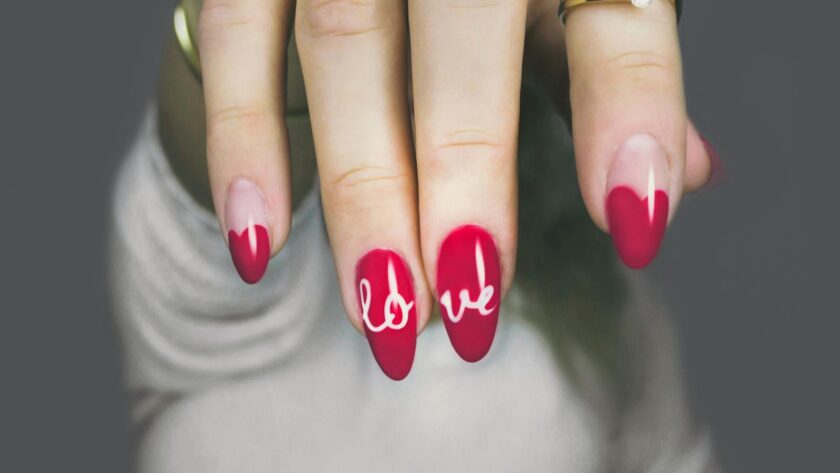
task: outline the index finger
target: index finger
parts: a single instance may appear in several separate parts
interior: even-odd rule
[[[245,282],[256,283],[263,276],[270,255],[280,250],[288,235],[291,216],[291,198],[288,159],[288,138],[281,112],[284,108],[285,53],[289,29],[289,3],[285,0],[242,0],[234,2],[221,0],[205,0],[199,19],[199,38],[207,123],[207,145],[208,167],[213,201],[236,268]]]

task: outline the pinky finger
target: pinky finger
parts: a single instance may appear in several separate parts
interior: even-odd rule
[[[687,129],[687,149],[685,173],[685,192],[690,193],[705,190],[716,186],[724,178],[724,167],[719,155],[715,148],[704,136],[699,133],[690,120]]]

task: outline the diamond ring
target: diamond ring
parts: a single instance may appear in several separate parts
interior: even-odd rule
[[[558,15],[561,21],[565,24],[565,19],[568,12],[572,9],[579,6],[592,4],[623,3],[628,3],[637,8],[643,9],[648,7],[652,4],[654,0],[561,0],[558,11]],[[677,21],[679,21],[682,11],[683,0],[668,0],[675,6],[677,17]]]

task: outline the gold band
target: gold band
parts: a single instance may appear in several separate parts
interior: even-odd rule
[[[562,23],[565,24],[566,16],[571,9],[584,5],[603,4],[628,4],[640,9],[643,9],[649,6],[654,0],[562,0],[558,11],[558,15]],[[668,0],[675,8],[677,12],[677,20],[679,20],[682,8],[682,0]]]
[[[185,10],[181,2],[179,2],[174,11],[173,20],[174,32],[179,45],[179,48],[192,73],[201,83],[201,69],[199,53],[194,41]]]
[[[201,64],[198,45],[194,40],[193,29],[191,25],[182,0],[180,0],[174,10],[172,23],[179,50],[187,65],[199,84],[202,85],[202,75]],[[287,122],[291,120],[308,119],[309,115],[308,110],[304,108],[303,110],[285,110],[285,117]]]

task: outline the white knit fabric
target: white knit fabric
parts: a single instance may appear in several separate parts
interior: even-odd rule
[[[289,244],[271,262],[264,280],[254,287],[242,283],[235,272],[215,218],[192,201],[175,178],[162,151],[155,125],[155,114],[150,112],[121,172],[115,194],[110,254],[113,304],[122,331],[128,389],[135,395],[138,424],[143,426],[138,447],[138,470],[145,472],[255,473],[288,471],[511,472],[624,472],[687,473],[715,471],[709,440],[693,427],[684,402],[672,331],[658,296],[637,276],[628,277],[628,295],[618,320],[623,382],[607,379],[583,349],[553,350],[554,339],[529,320],[524,295],[513,288],[503,307],[497,336],[490,354],[478,364],[463,363],[452,350],[442,325],[434,321],[419,338],[415,366],[406,381],[392,382],[380,372],[363,337],[350,327],[343,312],[323,223],[317,186],[295,212]],[[611,389],[625,385],[624,401],[618,402]]]

